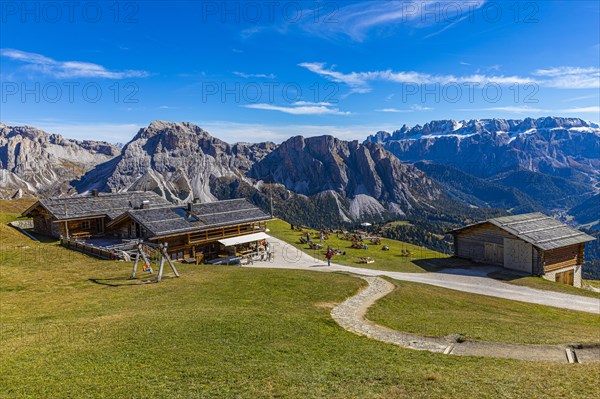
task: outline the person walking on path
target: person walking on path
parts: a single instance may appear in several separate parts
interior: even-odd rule
[[[326,252],[327,263],[328,261],[328,266],[332,265],[331,264],[331,259],[333,255],[333,253],[331,249],[328,249],[327,254]]]

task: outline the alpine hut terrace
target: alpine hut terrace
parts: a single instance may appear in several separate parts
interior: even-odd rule
[[[235,242],[250,242],[245,239],[258,239],[258,233],[266,231],[266,223],[271,217],[244,199],[236,199],[206,203],[189,203],[185,205],[174,205],[152,192],[100,193],[94,191],[91,195],[44,199],[38,201],[22,214],[33,219],[33,229],[36,233],[60,238],[63,244],[81,249],[102,248],[108,251],[113,251],[113,256],[106,257],[117,258],[120,250],[141,242],[167,244],[169,256],[175,260],[195,259],[199,262],[214,258],[223,249],[223,245],[219,240],[243,236]]]

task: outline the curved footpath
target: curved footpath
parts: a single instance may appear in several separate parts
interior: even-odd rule
[[[408,273],[376,270],[364,268],[336,265],[327,266],[323,260],[317,259],[281,240],[272,237],[268,239],[275,249],[275,260],[271,262],[257,262],[247,267],[291,269],[330,272],[345,272],[368,281],[368,286],[332,309],[331,314],[334,320],[343,328],[356,334],[411,349],[424,350],[450,355],[460,355],[515,359],[520,360],[578,363],[600,362],[600,346],[577,348],[566,345],[537,345],[468,341],[458,342],[458,336],[430,337],[396,331],[369,321],[365,316],[368,308],[378,300],[394,290],[395,285],[377,276],[385,276],[398,280],[422,283],[465,292],[591,313],[600,314],[600,299],[512,285],[487,277],[488,273],[500,269],[492,267],[482,267],[475,269],[448,269],[433,273]]]
[[[600,347],[588,348],[574,348],[567,345],[534,345],[469,341],[459,342],[455,336],[439,337],[428,337],[396,331],[369,321],[365,316],[368,308],[379,299],[392,292],[396,288],[393,284],[379,277],[356,276],[368,281],[368,286],[332,309],[331,314],[334,320],[343,328],[356,334],[380,341],[397,345],[408,349],[421,350],[446,354],[516,359],[517,360],[580,363],[600,362]]]
[[[488,272],[501,270],[499,268],[489,267],[481,267],[474,269],[446,269],[439,272],[419,273],[410,273],[376,270],[365,268],[345,266],[333,264],[329,267],[322,259],[316,259],[304,252],[281,240],[272,237],[268,239],[275,248],[275,260],[271,262],[255,262],[252,267],[293,269],[332,272],[344,272],[364,276],[385,276],[398,280],[422,283],[460,291],[518,301],[591,313],[600,314],[600,299],[513,285],[487,277]]]

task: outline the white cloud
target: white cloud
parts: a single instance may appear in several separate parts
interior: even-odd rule
[[[256,34],[261,32],[264,28],[262,27],[255,27],[251,28],[245,29],[240,32],[240,37],[245,40],[249,39],[250,38]]]
[[[25,63],[28,69],[58,78],[99,78],[112,79],[141,78],[149,76],[149,72],[137,70],[111,71],[100,65],[92,63],[79,61],[58,61],[40,54],[25,52],[17,49],[0,49],[0,56]]]
[[[426,111],[431,110],[434,108],[418,105],[414,105],[410,107],[412,110],[421,111]]]
[[[274,79],[277,77],[273,74],[249,74],[247,73],[234,71],[233,74],[240,77],[245,78],[261,78],[270,79]]]
[[[562,109],[554,109],[534,108],[526,106],[498,106],[500,107],[477,108],[461,109],[457,109],[457,111],[500,111],[513,113],[520,114],[543,113],[555,114],[566,113],[572,114],[585,113],[600,113],[600,106],[578,107]]]
[[[588,89],[589,88],[600,88],[600,68],[594,67],[581,67],[563,66],[546,69],[538,69],[532,74],[545,78],[545,85],[549,87],[558,88]]]
[[[334,115],[349,115],[351,112],[343,112],[336,108],[331,108],[327,106],[319,105],[304,105],[288,107],[286,106],[278,106],[270,104],[264,104],[260,103],[258,104],[254,104],[244,105],[245,108],[274,111],[277,111],[289,114],[296,115],[323,115],[327,114]]]
[[[351,88],[354,93],[366,93],[372,90],[367,84],[367,80],[363,73],[354,73],[346,74],[332,70],[333,68],[328,69],[325,67],[325,63],[315,63],[305,62],[298,65],[312,72],[324,77],[331,81],[345,84]]]
[[[356,41],[363,41],[371,31],[380,30],[403,26],[407,26],[413,29],[421,29],[441,25],[445,25],[442,29],[428,35],[428,37],[434,36],[471,17],[471,10],[481,8],[486,1],[457,3],[452,9],[441,9],[439,0],[423,0],[419,1],[366,1],[347,4],[336,2],[335,7],[329,6],[325,3],[313,13],[307,13],[300,25],[304,30],[314,35],[334,39],[344,35]]]
[[[409,113],[417,111],[428,111],[434,109],[429,107],[418,105],[412,105],[410,108],[406,109],[388,108],[378,109],[374,110],[378,112],[393,113]]]
[[[378,109],[374,110],[377,112],[392,113],[402,113],[413,112],[412,110],[408,109],[387,108],[386,108],[382,108],[384,109]]]
[[[465,15],[457,20],[449,23],[441,29],[425,36],[424,39],[427,39],[438,35],[451,28],[461,22],[469,18],[469,15]]]
[[[317,62],[305,62],[298,65],[331,81],[347,85],[353,93],[369,93],[372,89],[369,83],[377,81],[421,85],[434,84],[447,85],[452,84],[482,86],[489,84],[495,84],[504,86],[533,84],[544,87],[566,89],[577,89],[600,88],[600,68],[561,67],[543,70],[539,69],[533,72],[533,77],[478,74],[464,75],[432,74],[413,71],[394,71],[390,69],[374,71],[345,73],[337,71],[334,66],[328,67],[325,63]],[[492,69],[500,68],[496,65]]]
[[[334,105],[333,104],[328,102],[312,102],[302,101],[299,101],[292,103],[292,105],[297,106],[307,106],[305,105],[312,106],[325,106],[329,107]]]
[[[593,113],[600,114],[600,106],[590,106],[588,107],[582,107],[570,108],[561,110],[561,112],[568,113]]]
[[[298,65],[329,80],[338,83],[342,83],[350,87],[352,93],[367,93],[371,91],[370,82],[379,81],[390,82],[404,84],[415,84],[419,85],[426,84],[468,84],[477,85],[493,84],[506,85],[535,83],[534,79],[516,76],[491,76],[479,74],[462,76],[446,75],[440,75],[410,71],[395,71],[389,70],[377,71],[344,73],[336,71],[333,67],[328,68],[325,63],[313,62],[305,62]]]
[[[598,98],[598,94],[591,94],[593,95],[588,95],[575,97],[564,99],[563,102],[572,102],[589,99],[596,98]]]
[[[458,111],[464,111],[468,112],[477,111],[499,111],[519,114],[523,114],[545,112],[552,112],[551,110],[538,108],[533,108],[526,106],[501,106],[497,107],[477,108],[456,109]]]

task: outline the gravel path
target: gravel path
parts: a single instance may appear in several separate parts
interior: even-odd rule
[[[592,313],[600,314],[600,299],[513,285],[487,277],[488,272],[503,270],[501,268],[487,267],[472,269],[448,269],[433,273],[408,273],[376,270],[358,267],[345,266],[334,264],[327,266],[324,260],[315,258],[287,243],[271,236],[269,240],[273,245],[275,252],[275,262],[257,262],[250,267],[280,268],[332,272],[345,272],[365,276],[386,276],[398,280],[422,283],[460,291],[512,300]]]
[[[393,284],[379,277],[373,277],[357,276],[368,282],[368,286],[332,309],[331,314],[334,320],[343,328],[353,333],[380,341],[394,344],[405,348],[417,350],[425,350],[444,354],[505,358],[530,361],[541,361],[569,363],[577,362],[581,363],[600,362],[600,348],[572,348],[567,345],[532,345],[470,341],[458,342],[456,336],[438,337],[428,337],[396,331],[369,321],[365,316],[368,308],[379,299],[392,292],[396,288]]]

